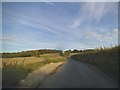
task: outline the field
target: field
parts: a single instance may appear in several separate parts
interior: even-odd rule
[[[118,79],[118,49],[120,52],[120,47],[115,47],[113,48],[107,48],[99,50],[97,48],[95,51],[83,52],[79,53],[81,54],[73,55],[72,57],[73,59],[81,62],[91,64],[99,68],[107,74],[108,76],[117,81]]]
[[[2,83],[3,83],[3,87],[13,87],[17,85],[21,79],[23,79],[31,72],[46,64],[48,64],[52,62],[54,63],[64,61],[66,60],[66,58],[61,56],[57,53],[53,53],[55,54],[44,54],[39,57],[27,57],[11,58],[3,58],[2,63],[3,63],[2,72],[3,77],[1,78],[3,78]]]
[[[28,64],[33,63],[40,62],[44,61],[44,58],[34,57],[21,57],[17,58],[4,58],[2,59],[3,67],[9,65],[15,65]]]
[[[44,54],[39,56],[41,57],[24,57],[10,58],[2,58],[3,67],[9,65],[15,65],[28,64],[32,63],[43,62],[45,59],[50,58],[48,59],[52,58],[56,58],[57,56],[57,58],[62,57],[57,53],[53,53],[49,54]]]
[[[77,53],[72,53],[68,52],[65,54],[56,53],[42,54],[38,56],[25,57],[7,58],[2,58],[2,77],[3,75],[2,80],[3,87],[13,87],[18,85],[20,81],[21,80],[22,80],[28,76],[28,74],[44,65],[51,63],[51,62],[54,63],[65,61],[66,61],[69,56],[73,59],[81,62],[91,64],[97,67],[107,74],[108,76],[116,81],[118,80],[118,51],[120,51],[120,47],[119,46],[117,47],[118,46],[111,48],[106,48],[96,49],[92,51],[85,51]]]

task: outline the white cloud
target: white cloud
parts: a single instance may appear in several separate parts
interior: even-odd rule
[[[51,5],[52,6],[56,6],[53,4],[54,3],[49,0],[41,0],[47,4]]]
[[[85,31],[81,33],[82,36],[87,37],[94,37],[96,34],[96,32],[90,31]]]
[[[77,28],[84,22],[90,21],[91,20],[92,21],[93,20],[97,22],[99,22],[105,14],[111,10],[111,5],[109,4],[108,6],[108,4],[104,2],[104,3],[90,2],[86,3],[84,3],[81,8],[79,13],[78,14],[78,15],[75,19],[71,25],[68,25],[69,28]]]
[[[83,23],[85,19],[85,16],[80,16],[82,17],[78,17],[71,25],[68,25],[69,28],[76,28],[80,26],[82,22]],[[87,18],[87,17],[86,16],[86,18]]]
[[[81,36],[88,39],[98,39],[102,37],[103,36],[94,31],[88,30],[86,31],[84,31],[80,33]]]
[[[101,34],[92,29],[90,30],[86,30],[80,33],[81,36],[87,39],[91,39],[102,40],[113,40],[118,39],[118,30],[116,29],[114,29],[111,31],[104,33]]]
[[[16,18],[13,19],[17,22],[15,23],[19,25],[20,26],[24,26],[22,27],[26,26],[34,28],[39,30],[43,29],[50,32],[58,35],[63,35],[61,33],[55,30],[50,28],[49,26],[45,25],[43,25],[40,21],[36,19],[34,20],[27,17],[25,19],[25,15],[24,17]]]
[[[38,30],[44,29],[45,30],[49,32],[53,33],[57,35],[62,35],[60,32],[55,29],[49,28],[52,26],[49,26],[40,21],[37,17],[33,17],[32,19],[31,17],[24,15],[26,14],[21,14],[18,12],[14,14],[13,13],[15,12],[6,10],[3,12],[5,12],[11,15],[11,19],[15,21],[16,22],[15,25],[17,25],[21,27],[27,26],[30,27],[34,28]],[[45,2],[53,4],[52,2],[46,1]]]
[[[16,38],[10,37],[4,37],[0,38],[2,41],[16,41]]]
[[[0,40],[4,41],[2,42],[7,41],[18,41],[23,40],[21,41],[25,40],[22,38],[18,38],[14,36],[2,36],[4,37],[0,38]]]
[[[113,34],[118,34],[118,29],[113,29],[112,33],[113,31]]]

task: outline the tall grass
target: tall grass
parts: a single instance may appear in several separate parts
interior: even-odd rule
[[[8,66],[12,65],[16,65],[27,64],[40,62],[44,61],[44,58],[40,57],[21,57],[17,58],[2,58],[2,61],[3,67],[10,65]]]
[[[57,58],[55,59],[60,58],[62,57],[58,54],[60,53],[52,53],[50,54],[44,54],[39,57],[24,57],[10,58],[2,58],[2,65],[3,67],[8,66],[14,65],[18,65],[25,64],[23,65],[28,64],[32,64],[30,63],[34,64],[32,63],[42,62],[46,60],[46,57],[48,59],[53,58],[51,59]]]
[[[52,62],[55,63],[59,62],[64,61],[67,59],[63,57],[59,57],[53,58],[55,57],[51,58],[53,57],[48,58],[50,57],[44,57],[44,61],[34,63],[22,64],[8,64],[8,65],[3,67],[2,70],[2,76],[3,74],[2,80],[3,88],[8,87],[12,87],[17,86],[17,85],[21,79],[24,79],[28,74],[42,66],[46,64],[48,64]]]
[[[78,61],[91,64],[99,68],[109,76],[115,80],[118,80],[118,51],[120,51],[120,46],[118,46],[111,48],[97,49],[94,51],[84,52],[80,52],[82,53],[71,56],[73,59]]]

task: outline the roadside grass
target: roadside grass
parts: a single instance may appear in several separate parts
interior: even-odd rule
[[[50,57],[49,59],[48,57],[43,59],[45,60],[41,62],[32,63],[26,64],[15,65],[17,64],[8,65],[2,68],[2,82],[3,88],[10,87],[14,87],[18,85],[20,80],[24,79],[28,74],[44,65],[48,64],[52,62],[55,63],[64,61],[67,59],[64,57],[60,57],[56,58],[58,57],[54,58]]]
[[[112,48],[107,48],[99,50],[92,51],[86,52],[82,52],[79,54],[78,54],[71,56],[73,59],[78,61],[90,64],[95,66],[99,68],[111,78],[115,80],[116,82],[118,79],[118,53],[120,50],[120,46]]]
[[[4,88],[5,87],[10,88],[8,87],[12,87],[17,85],[19,81],[20,80],[26,77],[28,73],[29,72],[20,66],[7,66],[3,68],[2,71],[2,87]]]

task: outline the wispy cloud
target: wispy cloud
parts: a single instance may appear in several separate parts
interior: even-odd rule
[[[84,3],[65,3],[59,3],[49,2],[49,0],[42,0],[42,3],[3,3],[3,33],[4,35],[2,39],[1,37],[1,41],[3,38],[4,44],[4,49],[5,51],[12,50],[10,51],[19,50],[31,49],[48,48],[63,49],[63,50],[67,49],[82,48],[86,49],[84,48],[90,47],[88,48],[93,48],[97,46],[105,46],[116,43],[117,41],[118,32],[117,27],[117,13],[113,12],[118,10],[114,8],[117,4],[101,2],[101,3],[90,2]],[[24,38],[24,40],[21,39]]]
[[[39,30],[42,30],[43,29],[49,32],[53,33],[57,35],[62,35],[60,32],[54,29],[52,29],[48,26],[47,25],[43,25],[40,21],[36,19],[34,20],[25,16],[24,17],[16,18],[14,18],[14,19],[18,25],[23,26],[23,27],[26,26]]]
[[[10,41],[8,42],[17,41],[24,41],[24,38],[18,38],[14,36],[4,36],[1,38],[0,39],[1,40],[4,42],[8,41],[6,42]]]
[[[41,0],[47,4],[52,5],[50,6],[55,6],[55,4],[52,4],[54,3],[49,0]]]
[[[105,3],[90,2],[92,3],[84,3],[81,8],[79,13],[78,14],[78,15],[70,26],[69,24],[68,27],[73,28],[77,28],[83,23],[88,21],[92,21],[99,22],[105,14],[111,10],[111,5],[108,5],[108,4],[104,2]]]
[[[96,31],[92,29],[93,30],[86,30],[80,33],[81,36],[87,39],[91,39],[104,40],[113,40],[117,39],[118,35],[118,30],[116,29],[114,29],[108,32],[104,33],[101,34]]]
[[[53,26],[48,26],[48,25],[42,22],[40,21],[42,20],[37,19],[40,17],[35,17],[31,18],[30,16],[26,16],[24,13],[20,14],[20,12],[14,13],[16,12],[12,11],[5,10],[4,12],[10,15],[10,18],[16,22],[17,23],[11,23],[17,25],[21,27],[27,26],[35,29],[43,31],[41,30],[43,29],[49,32],[53,33],[57,35],[63,35],[57,30],[55,29],[57,28],[52,27],[54,28],[50,28]],[[45,2],[49,3],[50,4],[51,3],[52,4],[54,3],[45,0]]]

